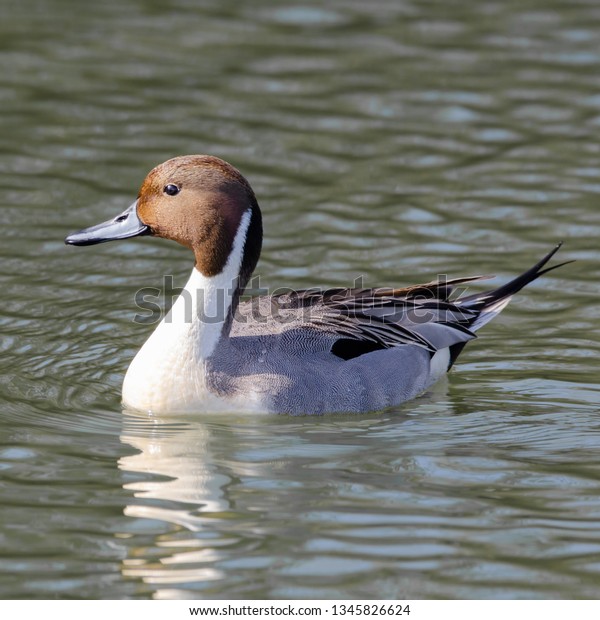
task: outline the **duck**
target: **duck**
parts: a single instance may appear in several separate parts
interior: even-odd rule
[[[211,155],[191,155],[172,158],[149,171],[135,200],[124,212],[107,221],[67,235],[66,245],[85,246],[142,236],[154,236],[174,241],[194,252],[194,264],[189,280],[169,311],[133,358],[123,380],[122,401],[124,407],[153,414],[196,412],[259,412],[301,415],[374,412],[398,405],[421,395],[450,370],[467,343],[476,338],[476,332],[499,314],[524,286],[564,264],[545,266],[561,247],[560,243],[523,274],[491,290],[453,298],[456,287],[491,277],[473,276],[439,280],[402,288],[357,288],[307,289],[241,299],[259,259],[263,236],[262,217],[255,193],[244,176],[233,165]]]

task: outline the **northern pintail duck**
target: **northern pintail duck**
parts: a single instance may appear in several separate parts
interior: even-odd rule
[[[482,279],[478,276],[427,283],[406,288],[304,290],[273,296],[262,296],[239,303],[242,294],[257,263],[262,245],[262,217],[254,192],[238,170],[219,158],[203,155],[176,157],[154,168],[143,182],[137,200],[116,218],[67,236],[66,244],[89,245],[147,234],[173,240],[194,251],[195,264],[185,289],[134,358],[122,384],[124,406],[152,412],[244,410],[316,415],[326,412],[367,412],[397,405],[422,393],[448,371],[467,342],[475,338],[475,332],[504,309],[514,294],[541,275],[561,265],[544,268],[559,246],[526,272],[499,288],[450,301],[451,290],[458,285]]]

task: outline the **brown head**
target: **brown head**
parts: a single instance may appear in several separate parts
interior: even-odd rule
[[[190,155],[171,159],[154,168],[147,176],[142,184],[137,200],[129,209],[109,222],[69,235],[65,242],[76,245],[86,245],[133,236],[148,234],[174,240],[194,251],[196,269],[209,278],[222,272],[228,259],[238,227],[245,213],[250,212],[250,221],[246,236],[240,273],[241,289],[245,286],[258,260],[262,243],[262,225],[261,214],[253,191],[247,181],[233,166],[218,158],[205,155]]]

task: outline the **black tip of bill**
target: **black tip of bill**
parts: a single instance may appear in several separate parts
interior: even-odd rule
[[[138,202],[135,202],[121,214],[112,219],[97,225],[72,233],[65,238],[65,244],[79,246],[84,246],[97,244],[115,240],[123,239],[150,234],[151,232],[150,228],[139,219],[136,208]]]

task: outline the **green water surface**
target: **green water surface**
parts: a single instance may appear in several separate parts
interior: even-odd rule
[[[346,1],[107,0],[91,4],[69,0],[7,0],[0,13],[0,598],[596,598],[600,590],[600,346],[598,298],[600,219],[600,8],[598,2],[398,0]],[[258,270],[265,287],[349,286],[360,276],[366,285],[406,285],[448,275],[498,274],[499,284],[526,269],[562,239],[562,260],[578,260],[532,284],[467,348],[452,373],[429,394],[392,410],[367,415],[308,418],[230,415],[149,417],[121,411],[120,388],[125,369],[152,327],[135,324],[135,292],[171,276],[182,286],[193,263],[186,249],[157,239],[136,239],[90,248],[65,247],[66,233],[109,218],[131,204],[148,169],[168,158],[186,153],[211,153],[234,163],[251,181],[263,210],[266,237]]]

